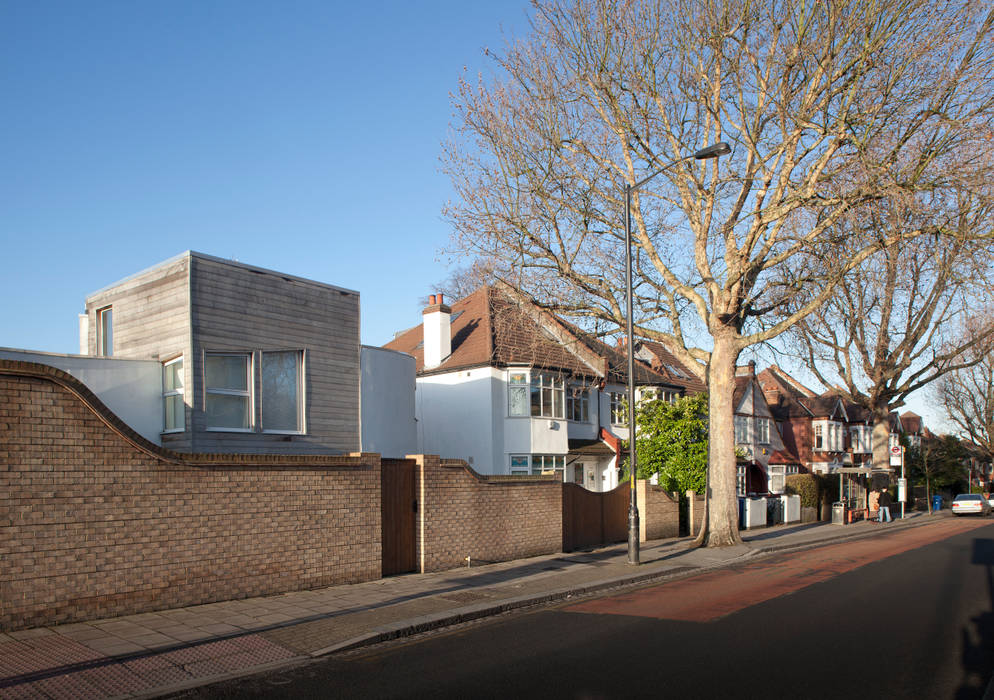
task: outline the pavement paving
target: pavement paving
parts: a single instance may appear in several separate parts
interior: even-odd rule
[[[743,532],[744,545],[717,549],[692,548],[690,538],[660,540],[642,544],[640,566],[627,564],[627,543],[580,552],[560,553],[501,563],[472,563],[471,567],[430,574],[408,574],[362,583],[260,597],[0,634],[0,698],[148,698],[307,661],[326,654],[362,647],[540,604],[575,598],[619,587],[685,577],[755,558],[924,525],[951,514],[946,510],[933,515],[915,512],[888,525],[863,521],[845,525],[822,523],[783,525]]]

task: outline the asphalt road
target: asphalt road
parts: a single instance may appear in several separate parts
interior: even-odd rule
[[[764,559],[679,581],[500,618],[406,642],[318,660],[307,665],[194,690],[176,697],[522,698],[541,697],[569,698],[673,697],[690,698],[982,698],[994,669],[994,525],[990,520],[950,520],[872,538]]]

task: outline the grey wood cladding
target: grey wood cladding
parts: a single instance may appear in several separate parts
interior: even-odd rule
[[[359,295],[353,291],[189,251],[88,297],[85,308],[90,319],[88,345],[92,355],[96,350],[95,312],[110,305],[113,309],[113,352],[114,356],[165,361],[183,355],[187,430],[162,435],[164,446],[183,451],[261,453],[342,453],[360,450],[359,410],[360,374]],[[253,352],[256,366],[262,351],[299,350],[304,353],[304,434],[269,434],[258,431],[260,402],[254,399],[253,432],[207,431],[204,409],[204,356],[209,351]],[[260,372],[254,371],[253,399],[260,396]]]

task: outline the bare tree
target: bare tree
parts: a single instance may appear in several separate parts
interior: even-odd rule
[[[988,344],[975,346],[964,353],[964,360],[970,365],[948,373],[936,384],[936,393],[940,402],[962,434],[981,450],[989,461],[994,458],[994,354]]]
[[[848,243],[838,249],[861,247],[868,240],[891,237],[895,231],[933,226],[957,233],[939,237],[921,237],[884,248],[850,271],[821,307],[795,325],[784,340],[793,341],[805,365],[822,384],[870,411],[873,422],[873,463],[879,468],[887,468],[891,411],[903,406],[906,398],[949,372],[959,371],[980,360],[972,349],[986,344],[994,333],[994,323],[977,324],[966,334],[967,322],[978,308],[990,307],[994,290],[994,260],[989,240],[994,221],[990,198],[983,183],[976,191],[937,196],[933,193],[906,201],[883,200],[872,208],[841,220],[838,227]],[[827,254],[815,275],[837,263],[839,258]],[[806,299],[796,296],[788,306],[797,307]]]
[[[990,136],[992,77],[989,9],[983,3],[888,0],[750,2],[746,0],[550,0],[535,3],[530,33],[495,56],[495,78],[461,82],[455,101],[455,135],[443,158],[458,196],[445,212],[454,227],[453,250],[495,262],[494,274],[558,311],[624,325],[624,189],[665,164],[721,139],[734,144],[732,157],[699,164],[682,160],[632,196],[632,221],[636,250],[636,334],[663,342],[708,384],[710,404],[709,516],[699,541],[712,547],[738,543],[732,398],[736,360],[744,348],[777,337],[828,298],[835,280],[885,246],[926,233],[945,235],[945,228],[903,229],[844,253],[845,260],[828,279],[809,281],[806,303],[785,317],[772,315],[791,292],[777,284],[779,267],[839,243],[837,222],[850,211],[898,192],[931,191],[949,180],[949,164],[969,165],[968,153]]]

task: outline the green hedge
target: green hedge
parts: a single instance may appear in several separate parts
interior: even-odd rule
[[[800,506],[812,508],[818,507],[819,501],[819,494],[821,487],[816,476],[812,474],[797,474],[795,475],[788,475],[785,480],[785,493],[792,495],[800,495]]]

